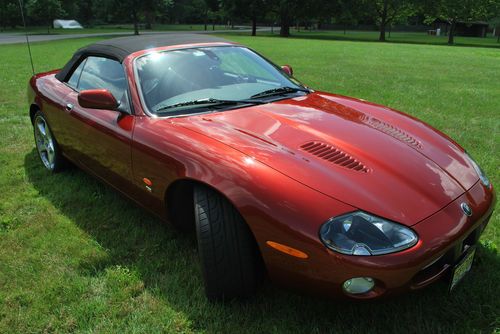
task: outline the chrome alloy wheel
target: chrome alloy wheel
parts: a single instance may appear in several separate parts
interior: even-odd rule
[[[36,116],[34,123],[34,132],[37,149],[39,154],[40,158],[47,169],[53,172],[55,165],[55,152],[54,141],[52,135],[45,119],[41,116]]]

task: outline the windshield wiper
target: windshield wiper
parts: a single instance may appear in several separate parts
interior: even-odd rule
[[[284,86],[286,87],[280,87],[267,90],[256,94],[251,96],[251,98],[267,97],[268,96],[279,95],[287,93],[300,92],[310,93],[310,90],[303,88],[299,88]]]
[[[183,102],[178,103],[157,108],[154,112],[158,112],[170,109],[187,106],[196,106],[200,107],[205,106],[222,106],[227,105],[250,104],[263,104],[268,102],[257,100],[227,100],[211,98],[205,98],[201,99]]]

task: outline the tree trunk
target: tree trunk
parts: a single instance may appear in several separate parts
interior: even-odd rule
[[[281,23],[280,32],[280,36],[283,37],[289,37],[290,35],[290,27],[289,22],[283,22]]]
[[[212,23],[212,30],[215,31],[215,18]]]
[[[386,41],[386,24],[384,21],[380,26],[380,30],[379,41],[384,42]]]
[[[451,23],[448,38],[448,45],[452,45],[454,44],[454,40],[455,26],[456,25],[455,20],[452,20]]]
[[[280,31],[280,36],[283,37],[289,37],[290,35],[290,19],[287,10],[282,10],[281,14]]]
[[[344,34],[345,36],[346,34],[346,26],[345,22],[343,26],[344,30],[343,28]]]
[[[257,18],[254,14],[252,17],[252,34],[250,35],[255,36],[256,36],[257,20]]]
[[[138,18],[137,14],[134,10],[133,15],[133,19],[134,31],[134,35],[139,35],[139,31]]]
[[[208,15],[208,10],[206,10],[205,17],[204,26],[204,30],[207,31],[207,27]]]
[[[153,19],[153,14],[149,9],[146,13],[145,11],[145,18],[146,20],[145,29],[151,30],[152,29]]]
[[[386,33],[387,17],[388,4],[388,0],[384,0],[383,8],[380,19],[380,30],[379,41],[384,42],[386,41],[386,36],[385,38]]]

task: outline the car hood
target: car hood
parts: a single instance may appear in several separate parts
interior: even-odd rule
[[[436,212],[465,192],[477,182],[478,177],[459,146],[443,134],[418,120],[389,108],[342,96],[317,92],[303,96],[272,103],[210,114],[206,114],[173,119],[176,124],[213,138],[230,146],[309,187],[345,203],[376,215],[411,226]]]

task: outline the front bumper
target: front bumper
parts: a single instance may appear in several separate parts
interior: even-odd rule
[[[418,243],[411,248],[401,252],[378,256],[347,256],[327,250],[319,250],[310,256],[308,263],[302,263],[292,270],[287,266],[270,273],[272,278],[285,285],[323,295],[339,296],[346,295],[343,291],[341,286],[345,280],[355,277],[373,277],[376,283],[375,288],[366,294],[348,296],[360,299],[368,299],[422,288],[450,274],[451,269],[461,258],[468,248],[474,246],[478,241],[492,214],[496,199],[492,188],[486,188],[478,181],[471,189],[439,211],[412,227],[419,237]],[[460,206],[465,202],[472,208],[473,213],[470,217],[465,215]]]

